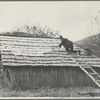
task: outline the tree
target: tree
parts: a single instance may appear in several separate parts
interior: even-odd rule
[[[100,55],[100,12],[99,10],[99,14],[95,17],[93,22],[91,23],[91,27],[92,28],[88,29],[87,33],[89,36],[89,37],[84,39],[84,42],[86,46],[84,47],[92,50],[94,54],[99,55]]]
[[[25,25],[19,28],[14,27],[16,28],[11,32],[8,33],[10,34],[6,33],[2,35],[18,36],[26,36],[31,37],[44,38],[57,38],[59,36],[59,32],[58,31],[54,31],[47,27],[43,28],[39,26],[33,25],[28,26],[30,25]]]

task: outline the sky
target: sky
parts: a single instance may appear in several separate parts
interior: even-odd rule
[[[94,21],[95,17],[99,14],[100,8],[100,1],[22,1],[18,2],[14,1],[14,2],[9,1],[3,2],[4,1],[0,2],[0,32],[12,31],[15,27],[20,27],[26,25],[33,25],[31,24],[39,25],[43,27],[50,27],[50,29],[52,29],[56,31],[59,31],[59,35],[60,34],[64,37],[70,39],[68,40],[76,41],[82,39],[87,35],[87,31],[90,27],[91,26],[91,22]]]

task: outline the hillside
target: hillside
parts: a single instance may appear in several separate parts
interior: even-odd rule
[[[100,57],[100,32],[99,34],[93,35],[85,38],[81,40],[74,42],[82,48],[87,50],[87,49],[92,51],[92,54],[97,56]]]

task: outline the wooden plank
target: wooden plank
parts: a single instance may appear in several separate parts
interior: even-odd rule
[[[72,59],[68,56],[58,55],[60,56],[55,55],[57,56],[49,55],[50,56],[44,55],[36,55],[34,56],[30,55],[32,56],[27,55],[29,56],[21,55],[16,55],[18,56],[14,55],[2,55],[2,58],[5,59],[19,59],[26,60],[24,59],[28,60],[32,59],[30,60],[38,60],[42,59],[43,60],[47,59],[48,60],[53,60],[51,59],[56,60],[56,59],[59,60],[71,60],[72,62]]]
[[[100,64],[100,62],[85,62],[88,64],[98,64],[96,65]]]
[[[23,55],[15,55],[13,54],[9,55],[5,54],[5,56],[3,53],[2,58],[6,59],[4,58],[13,58],[20,59],[18,58],[22,59],[26,58],[24,59],[31,59],[29,58],[33,59],[37,59],[42,58],[40,59],[44,58],[48,58],[47,59],[49,58],[52,59],[52,58],[56,59],[60,58],[61,59],[72,59],[68,56],[58,55],[25,55],[27,56]]]
[[[0,39],[8,40],[9,39],[19,40],[17,39],[22,40],[37,40],[38,41],[39,40],[44,41],[45,40],[49,41],[53,40],[57,40],[61,41],[59,39],[47,38],[37,38],[25,37],[20,37],[8,36],[0,36]]]
[[[84,58],[97,58],[94,56],[79,56],[83,59]]]
[[[38,66],[36,67],[41,66],[55,66],[53,67],[58,66],[62,66],[60,67],[66,66],[66,67],[68,66],[75,67],[79,65],[75,64],[65,64],[67,63],[57,64],[58,63],[54,64],[45,64],[47,63],[43,64],[42,63],[40,64],[36,64],[32,63],[34,64],[30,63],[29,64],[27,63],[16,63],[10,62],[7,62],[3,63],[3,66],[13,66],[11,67],[17,66],[21,67],[22,66]]]
[[[55,43],[54,45],[56,45],[60,44],[60,42],[52,41],[21,41],[23,40],[19,41],[16,41],[12,40],[14,41],[9,40],[7,41],[3,40],[5,41],[0,41],[2,44],[12,44],[13,45],[14,44],[18,45],[19,43],[22,44],[34,44],[32,45],[36,44],[34,45],[43,44],[49,44],[47,45]],[[9,42],[10,43],[8,43],[8,42]],[[12,43],[12,42],[13,42],[14,43]]]
[[[96,60],[100,60],[100,58],[96,57],[98,58],[81,58],[85,60],[85,61],[89,61],[87,60],[91,61],[94,60],[92,61]]]
[[[88,74],[94,75],[98,75],[100,73],[90,73]]]
[[[47,46],[45,45],[50,46],[58,46],[59,43],[52,43],[54,42],[49,43],[39,42],[41,43],[37,42],[39,43],[27,43],[29,42],[24,43],[18,42],[20,43],[12,42],[14,43],[10,42],[1,42],[1,46],[2,45],[15,46],[25,46],[23,47],[28,46]]]
[[[11,63],[9,62],[18,63],[33,64],[75,64],[75,62],[71,61],[33,61],[35,62],[31,61],[27,61],[23,60],[24,61],[20,60],[12,60],[8,59],[10,60],[2,60],[3,63],[7,62]]]
[[[100,65],[91,65],[89,66],[96,67],[100,67]]]
[[[44,62],[48,61],[52,62],[53,61],[59,61],[64,62],[62,61],[67,62],[73,62],[73,60],[71,59],[58,59],[60,58],[56,59],[54,58],[52,59],[48,58],[50,59],[42,58],[37,59],[36,57],[36,59],[32,58],[34,59],[29,58],[31,59],[24,58],[20,59],[19,57],[19,59],[11,58],[3,58],[3,61],[14,61],[12,60],[20,61],[18,60],[27,61],[33,61],[31,62],[38,61],[46,61]]]
[[[9,44],[7,42],[9,41],[11,45],[11,42],[17,43],[16,44],[20,43],[24,44],[22,43],[28,44],[26,43],[32,44],[37,43],[35,44],[41,43],[39,44],[43,43],[50,44],[48,43],[53,44],[51,43],[59,44],[61,42],[53,41],[33,41],[35,40],[31,41],[31,40],[26,41],[20,40],[22,41],[18,41],[12,40],[14,41],[9,40],[5,41],[7,40],[2,41],[2,40],[0,41],[1,43],[5,43]]]

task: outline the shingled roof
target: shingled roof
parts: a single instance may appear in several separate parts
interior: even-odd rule
[[[74,67],[78,66],[75,61],[72,60],[74,59],[71,59],[70,54],[69,56],[63,47],[59,50],[60,49],[56,47],[59,45],[60,41],[59,39],[42,38],[35,38],[19,37],[4,36],[0,36],[0,46],[2,62],[3,66],[74,66]],[[93,64],[99,66],[100,66],[100,58],[97,58],[82,56],[82,58],[87,60],[87,63]],[[79,47],[75,46],[74,45],[74,49],[79,49]]]

